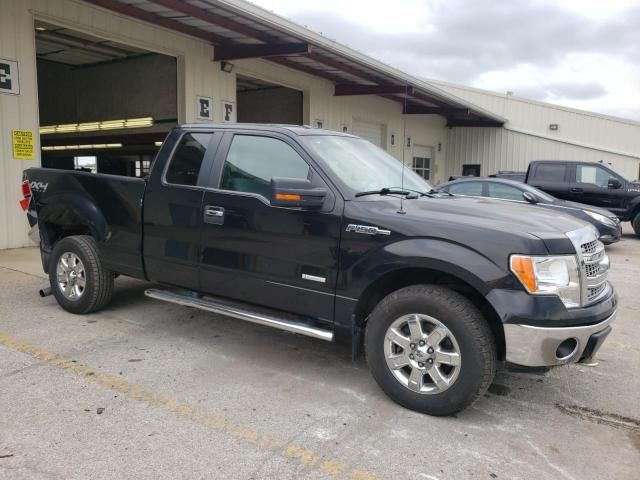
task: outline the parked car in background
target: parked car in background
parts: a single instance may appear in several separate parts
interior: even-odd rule
[[[497,173],[489,176],[489,177],[494,178],[499,178],[517,181],[520,182],[524,182],[526,178],[526,171],[522,172],[514,171],[498,171]]]
[[[596,207],[604,208],[612,212],[622,221],[630,221],[636,234],[640,238],[640,182],[629,180],[611,165],[600,162],[558,161],[533,161],[529,165],[525,182],[558,198],[590,205]]]
[[[597,228],[600,241],[606,244],[617,242],[621,236],[621,228],[619,219],[612,212],[588,205],[558,199],[540,190],[520,182],[496,178],[466,177],[439,185],[437,190],[457,195],[494,198],[512,202],[533,204],[545,209],[549,209],[573,216],[592,224]]]

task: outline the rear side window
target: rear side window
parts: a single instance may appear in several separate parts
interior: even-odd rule
[[[488,183],[488,196],[492,198],[521,201],[524,199],[522,192],[518,189],[512,186],[503,184],[495,183]]]
[[[463,182],[461,183],[453,184],[448,187],[448,192],[455,195],[478,196],[482,196],[482,182]]]
[[[212,133],[187,133],[181,139],[172,157],[164,179],[168,183],[180,185],[194,186],[197,184],[198,176],[200,171],[207,147],[212,137]]]
[[[537,180],[555,182],[565,182],[565,175],[567,166],[564,164],[542,163],[544,164],[538,164],[535,170],[534,178]]]
[[[308,179],[310,168],[303,158],[288,144],[278,139],[260,136],[236,135],[231,144],[223,170],[221,188],[227,190],[260,194],[266,198],[270,197],[271,190],[270,183],[271,179],[277,177],[303,179]]]

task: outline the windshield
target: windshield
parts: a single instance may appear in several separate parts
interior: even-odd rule
[[[633,181],[627,177],[623,172],[613,165],[609,163],[604,165],[607,167],[620,177],[622,179],[628,182],[629,182]]]
[[[558,200],[555,197],[551,196],[539,189],[528,185],[524,185],[524,189],[534,194],[538,199],[540,201],[544,203],[552,203]]]
[[[434,188],[426,181],[409,168],[405,167],[403,183],[402,163],[378,147],[367,141],[357,138],[340,136],[318,135],[302,137],[307,146],[322,159],[326,165],[353,193],[377,190],[387,187],[395,187],[399,189],[403,185],[405,189],[428,193]]]

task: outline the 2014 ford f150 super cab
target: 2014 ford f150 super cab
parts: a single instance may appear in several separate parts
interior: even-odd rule
[[[607,280],[609,261],[593,227],[563,214],[487,199],[458,197],[435,193],[429,184],[385,152],[362,139],[346,134],[302,127],[251,125],[187,125],[173,129],[163,144],[146,179],[39,168],[24,171],[23,204],[40,245],[44,270],[49,274],[52,293],[63,308],[78,315],[104,308],[112,296],[114,276],[120,274],[155,282],[159,286],[146,290],[147,296],[330,341],[351,341],[355,357],[363,348],[374,378],[389,397],[405,407],[434,415],[448,415],[467,407],[490,386],[498,360],[532,367],[590,361],[611,329],[617,306],[617,296]]]

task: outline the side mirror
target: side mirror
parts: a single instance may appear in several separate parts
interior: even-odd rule
[[[307,179],[281,178],[271,178],[271,196],[270,201],[272,206],[295,208],[314,209],[318,209],[322,207],[328,192],[323,188],[316,188],[312,187],[311,181]]]
[[[611,189],[618,189],[622,186],[621,181],[615,178],[609,178],[608,183],[608,188]]]
[[[536,204],[538,203],[538,199],[533,193],[526,191],[522,193],[524,199],[528,202],[532,204]]]

